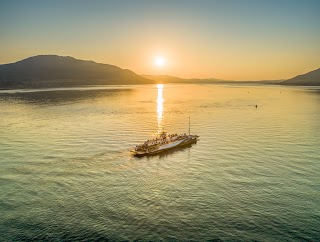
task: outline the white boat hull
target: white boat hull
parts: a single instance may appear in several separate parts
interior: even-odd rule
[[[144,151],[138,151],[132,150],[134,156],[141,157],[143,156],[154,155],[170,150],[181,147],[189,145],[197,142],[198,140],[198,136],[194,135],[189,135],[184,139],[178,140],[167,144],[163,144],[158,147],[157,148],[157,149],[152,150],[152,149]]]

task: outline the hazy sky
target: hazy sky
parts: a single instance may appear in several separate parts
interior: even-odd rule
[[[11,63],[30,56],[42,54],[56,54],[111,64],[130,69],[139,74],[166,74],[184,77],[213,77],[223,79],[248,80],[263,79],[280,79],[287,78],[313,70],[320,67],[320,0],[265,0],[213,0],[203,1],[199,0],[189,1],[185,0],[167,1],[138,0],[130,1],[81,1],[77,0],[59,1],[40,0],[36,1],[0,0],[0,63]],[[161,67],[154,65],[155,56],[162,56],[167,62]]]

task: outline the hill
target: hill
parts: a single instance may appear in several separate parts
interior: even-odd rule
[[[261,84],[277,84],[282,81],[280,80],[271,80],[251,81],[241,81],[216,79],[216,78],[199,79],[193,78],[195,79],[186,79],[172,76],[164,75],[141,75],[144,77],[154,81],[157,83],[191,83],[212,84]]]
[[[165,75],[145,75],[141,76],[127,69],[122,69],[113,65],[97,63],[93,61],[79,60],[72,57],[66,57],[54,55],[39,55],[22,60],[15,63],[0,65],[0,89],[31,88],[70,87],[93,85],[124,85],[143,84],[166,83],[202,83],[225,84],[269,84],[292,85],[320,85],[320,69],[315,70],[310,72],[287,80],[255,81],[242,81],[222,80],[213,78],[203,79],[188,79]]]
[[[320,84],[320,67],[319,69],[309,72],[305,74],[299,75],[295,77],[284,81],[279,84],[286,85],[290,85],[315,86],[319,86]]]
[[[177,83],[184,82],[188,79],[185,79],[177,77],[166,75],[141,75],[144,77],[151,80],[155,81],[157,83]]]
[[[196,78],[190,79],[181,78],[167,75],[141,75],[146,78],[154,81],[158,83],[221,83],[232,82],[234,81],[229,81],[212,78],[204,79],[200,79]]]
[[[125,84],[139,84],[154,83],[154,82],[135,73],[129,70],[120,68],[113,65],[103,64],[90,61],[79,60],[72,57],[65,57],[54,55],[39,55],[22,60],[15,63],[0,65],[0,88],[4,89],[21,88],[36,88],[59,87],[67,87],[89,85]]]

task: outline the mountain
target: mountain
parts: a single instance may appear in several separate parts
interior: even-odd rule
[[[319,86],[320,84],[320,67],[319,69],[309,72],[305,74],[299,75],[295,77],[284,81],[279,84],[286,85],[290,85],[315,86]]]
[[[36,88],[59,87],[67,87],[89,85],[125,84],[141,84],[154,83],[154,82],[135,73],[127,69],[122,69],[116,66],[98,63],[91,61],[79,60],[72,57],[65,57],[54,55],[39,55],[22,60],[15,63],[0,65],[0,88],[5,88],[9,89],[14,88]]]
[[[276,84],[282,81],[283,80],[271,80],[251,81],[241,81],[216,79],[216,78],[199,79],[193,78],[195,79],[186,79],[172,76],[164,75],[141,75],[146,78],[154,81],[157,83],[192,83],[213,84]]]
[[[188,79],[182,78],[166,75],[141,75],[146,78],[154,81],[158,83],[220,83],[231,82],[229,81],[212,78],[204,79],[196,79],[198,78]]]
[[[15,63],[0,65],[0,89],[29,88],[69,87],[92,85],[114,85],[121,84],[125,85],[140,84],[169,83],[205,83],[228,84],[269,84],[292,85],[320,85],[320,69],[315,70],[305,74],[283,81],[239,81],[223,80],[211,78],[205,79],[187,79],[165,75],[145,75],[141,76],[127,69],[122,69],[113,65],[97,63],[92,61],[80,60],[70,57],[66,57],[54,55],[39,55],[22,60]]]
[[[155,81],[157,83],[175,83],[184,82],[188,79],[178,78],[180,77],[175,77],[167,75],[141,75],[144,77],[151,80]]]

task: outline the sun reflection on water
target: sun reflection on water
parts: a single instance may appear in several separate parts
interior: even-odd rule
[[[157,96],[157,119],[158,129],[158,133],[159,135],[162,131],[163,133],[163,126],[162,122],[163,116],[163,101],[164,103],[163,94],[163,84],[157,84],[158,95]]]

